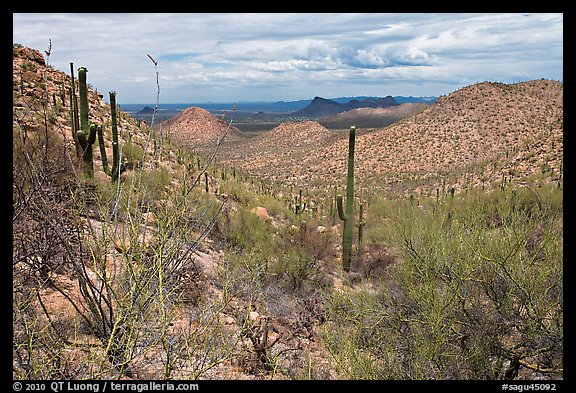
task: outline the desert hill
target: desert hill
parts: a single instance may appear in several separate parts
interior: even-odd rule
[[[480,186],[482,175],[489,181],[494,181],[503,174],[500,165],[506,165],[505,176],[527,176],[542,170],[542,164],[558,169],[562,158],[563,134],[563,85],[552,81],[532,81],[512,85],[486,82],[466,87],[439,99],[437,103],[420,113],[388,128],[357,139],[358,173],[381,173],[390,178],[406,178],[406,174],[412,174],[412,180],[424,180],[435,175],[441,176],[457,168],[463,169],[495,160],[497,168],[487,166],[482,174],[476,174],[473,182]],[[341,141],[328,148],[339,156],[346,154],[347,144]],[[533,159],[526,163],[528,154]],[[506,154],[512,162],[505,161]]]
[[[308,156],[310,148],[333,139],[336,135],[317,122],[309,120],[283,123],[271,130],[259,136],[239,144],[227,144],[222,146],[222,162],[238,162],[238,166],[244,169],[251,174],[268,173],[269,168],[277,168],[278,172],[288,176],[298,175],[300,165],[304,165],[308,160],[316,158]],[[271,176],[272,180],[280,179],[280,176]]]
[[[517,179],[540,173],[550,177],[559,176],[563,152],[563,83],[547,80],[537,80],[515,84],[485,82],[471,85],[439,98],[437,102],[418,113],[388,127],[357,134],[356,147],[356,176],[367,186],[385,189],[430,194],[442,184],[448,184],[462,190],[466,185],[489,186],[503,177]],[[287,181],[295,171],[298,181],[309,186],[323,184],[344,184],[348,142],[346,133],[325,133],[326,138],[298,148],[298,154],[293,152],[289,161],[277,161],[272,157],[279,152],[261,151],[258,155],[239,158],[231,152],[225,154],[225,161],[242,167],[250,173],[272,179]],[[283,130],[288,140],[276,141],[279,146],[288,145],[296,141],[288,130]],[[242,151],[251,152],[257,141],[242,144]],[[291,123],[284,127],[301,128],[303,124]]]
[[[237,140],[241,138],[240,132],[235,126],[230,126],[227,120],[219,119],[208,111],[204,109],[196,107],[188,107],[175,116],[163,122],[163,126],[174,141],[186,146],[215,146],[222,137],[226,134],[225,140],[229,142]]]
[[[320,119],[319,122],[327,128],[341,128],[344,124],[347,126],[353,124],[358,128],[363,128],[384,127],[401,120],[406,117],[411,116],[423,110],[430,105],[423,103],[404,103],[406,104],[397,105],[384,108],[382,107],[365,107],[354,109],[331,116]]]

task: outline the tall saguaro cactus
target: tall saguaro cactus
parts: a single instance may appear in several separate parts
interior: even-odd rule
[[[119,163],[119,158],[120,150],[119,152],[118,133],[117,124],[116,101],[116,91],[110,91],[109,93],[111,113],[111,118],[112,126],[111,124],[112,132],[112,156],[113,160],[111,172],[111,176],[112,182],[116,181],[118,177]]]
[[[80,101],[80,128],[76,134],[83,152],[84,170],[85,177],[89,178],[93,178],[93,162],[92,145],[94,144],[96,137],[96,125],[89,125],[88,114],[88,92],[86,78],[87,69],[81,66],[78,70],[79,89]]]
[[[346,198],[346,210],[343,209],[342,196],[338,194],[337,201],[339,218],[344,222],[343,237],[343,254],[342,258],[343,266],[343,270],[347,272],[350,270],[350,265],[351,261],[354,223],[354,157],[355,137],[356,127],[352,126],[349,133],[349,141],[348,164]]]
[[[71,122],[72,133],[76,149],[76,154],[79,159],[82,155],[82,150],[80,144],[76,135],[80,128],[79,123],[78,104],[75,89],[75,81],[73,64],[71,61],[70,66],[71,79],[70,98]]]
[[[104,172],[108,175],[109,175],[108,162],[105,148],[105,144],[102,127],[101,125],[97,125],[97,132],[99,144],[99,147],[101,155],[101,159]]]

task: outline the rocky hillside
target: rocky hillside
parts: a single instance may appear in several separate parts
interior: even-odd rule
[[[369,107],[359,108],[340,113],[336,115],[320,119],[319,122],[327,128],[345,128],[354,125],[358,128],[365,128],[384,127],[420,112],[430,105],[422,103],[404,103],[406,104],[397,105],[384,108],[380,107],[373,108]]]
[[[259,136],[238,144],[230,144],[222,146],[222,161],[227,162],[238,162],[238,166],[244,169],[251,174],[268,173],[270,168],[274,168],[287,177],[300,176],[300,166],[311,160],[315,160],[315,156],[310,157],[310,149],[335,138],[336,135],[315,121],[304,121],[300,122],[286,122]],[[277,180],[277,177],[272,177],[271,180]]]
[[[163,126],[174,141],[183,145],[192,147],[199,146],[215,146],[221,138],[225,136],[226,141],[231,142],[241,139],[240,131],[234,126],[229,126],[229,120],[225,119],[219,119],[208,111],[197,107],[188,107],[177,115],[162,123]]]
[[[74,147],[71,128],[70,93],[71,79],[70,75],[56,69],[47,63],[40,51],[25,47],[13,46],[13,129],[25,129],[30,136],[45,130],[45,118],[48,123],[48,127],[56,130],[56,134],[49,136],[55,139],[60,146],[64,146],[72,151]],[[136,120],[120,110],[117,114],[118,129],[120,146],[126,146],[126,151],[138,149],[148,156],[153,156],[149,135],[150,130],[145,127],[141,128]],[[88,92],[89,122],[98,124],[103,126],[105,138],[105,150],[109,162],[112,156],[111,129],[111,116],[110,105],[105,102],[103,94],[90,87],[90,69],[87,73]],[[110,180],[103,170],[101,153],[97,141],[93,149],[94,171],[95,178],[105,181]],[[77,69],[80,65],[74,64],[76,95],[78,96],[78,79]],[[73,153],[70,158],[78,168],[82,167]],[[116,94],[116,103],[121,105],[122,99],[121,91]]]
[[[547,80],[536,80],[515,84],[484,82],[466,87],[439,98],[437,102],[418,113],[388,127],[358,134],[356,142],[356,175],[364,185],[389,191],[412,192],[431,195],[442,184],[454,186],[459,190],[471,185],[493,187],[504,177],[508,180],[520,180],[528,176],[540,174],[552,181],[559,176],[562,164],[563,148],[563,83]],[[282,181],[292,178],[292,173],[296,171],[298,181],[308,186],[334,184],[343,184],[346,172],[348,141],[346,133],[328,132],[326,138],[298,148],[298,154],[293,153],[288,161],[275,161],[279,149],[259,150],[259,154],[247,160],[234,146],[224,157],[228,163],[241,166],[253,174]],[[302,135],[304,124],[290,123],[283,127],[294,127],[294,132],[283,132],[289,140],[275,140],[278,146],[297,143],[292,133]],[[241,145],[240,151],[251,152],[260,141],[252,141]],[[309,129],[309,134],[315,134],[317,130]]]
[[[119,137],[124,159],[134,164],[114,184],[102,169],[99,145],[93,146],[94,180],[82,177],[82,161],[75,157],[71,131],[68,75],[51,67],[39,51],[14,46],[13,77],[13,236],[13,375],[14,379],[229,379],[300,378],[303,358],[322,368],[308,376],[314,378],[333,378],[337,376],[321,343],[322,306],[317,293],[295,292],[287,274],[266,289],[266,303],[257,299],[263,294],[261,285],[226,262],[223,249],[210,246],[218,239],[240,235],[247,238],[246,246],[255,242],[246,233],[256,229],[271,240],[275,235],[286,237],[286,244],[295,249],[317,247],[315,261],[326,260],[328,274],[333,270],[332,238],[310,231],[313,242],[306,237],[293,244],[292,222],[276,213],[273,223],[264,222],[249,207],[235,203],[241,198],[219,193],[220,171],[201,172],[207,161],[167,142],[160,151],[153,130],[124,113],[119,113]],[[107,156],[111,158],[110,127],[110,108],[96,91],[89,86],[89,121],[103,125]],[[236,187],[236,193],[252,196],[245,184],[232,180],[229,186]],[[190,184],[206,173],[206,190]],[[222,130],[209,122],[195,130]],[[197,122],[206,114],[190,109]],[[275,368],[279,359],[289,367]],[[166,356],[161,343],[170,343]],[[159,341],[159,334],[168,339]]]
[[[563,155],[563,84],[553,81],[541,80],[510,85],[501,83],[486,82],[466,87],[439,99],[435,104],[418,114],[390,127],[358,139],[356,147],[359,155],[358,172],[376,172],[394,178],[410,173],[415,181],[423,181],[435,175],[443,176],[457,169],[467,172],[472,178],[468,180],[478,186],[499,180],[503,176],[521,178],[540,172],[546,167],[558,173]],[[347,150],[347,144],[338,141],[331,149],[338,151],[337,155],[343,155]],[[463,176],[452,181],[462,189],[464,181]]]

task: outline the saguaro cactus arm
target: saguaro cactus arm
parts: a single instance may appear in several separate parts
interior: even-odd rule
[[[92,145],[95,143],[97,134],[97,125],[93,123],[91,125],[90,123],[89,132],[88,142],[91,146]]]

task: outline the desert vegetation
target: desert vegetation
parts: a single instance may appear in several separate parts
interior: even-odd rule
[[[554,81],[536,81],[515,86],[487,83],[465,87],[460,96],[442,97],[436,104],[387,128],[355,132],[355,149],[349,153],[351,130],[333,131],[311,121],[282,124],[270,131],[249,139],[233,128],[234,108],[219,119],[191,109],[197,121],[186,126],[176,121],[165,127],[136,121],[121,110],[122,92],[109,92],[110,105],[89,84],[75,103],[86,69],[73,77],[53,69],[39,51],[13,45],[13,379],[45,379],[397,379],[563,379],[563,152],[561,90]],[[187,134],[203,131],[203,145]],[[353,181],[346,182],[351,157]],[[345,234],[343,217],[351,221]],[[491,100],[473,99],[487,93]]]

